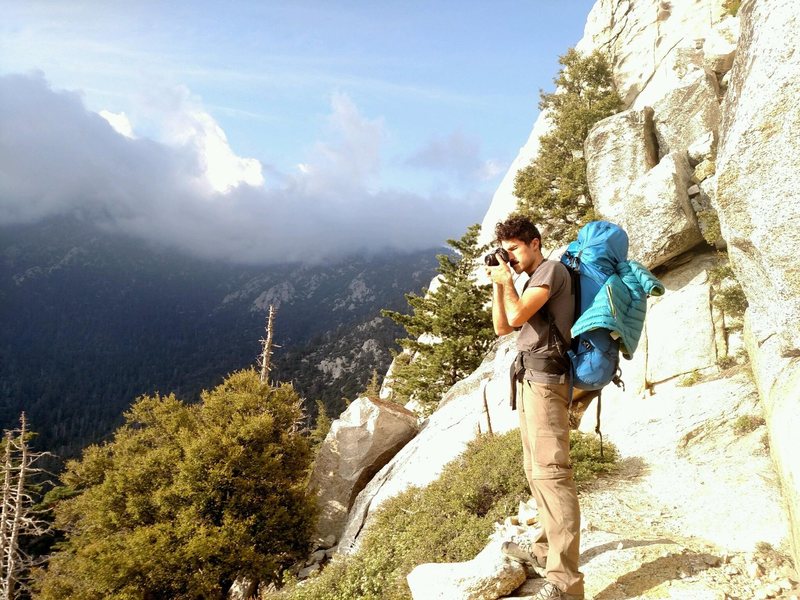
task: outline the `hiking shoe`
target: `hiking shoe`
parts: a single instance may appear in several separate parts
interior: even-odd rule
[[[520,545],[511,541],[505,541],[501,547],[501,552],[506,556],[511,559],[524,564],[536,577],[545,577],[545,565],[541,563],[537,557],[525,549]]]
[[[579,595],[569,594],[560,590],[556,585],[551,582],[546,582],[532,598],[532,600],[584,600],[584,594]]]

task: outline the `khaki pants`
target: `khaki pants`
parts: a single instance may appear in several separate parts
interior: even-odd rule
[[[584,593],[583,575],[578,570],[580,548],[580,512],[576,490],[569,459],[568,384],[542,384],[525,380],[518,383],[518,397],[523,399],[518,404],[525,473],[538,508],[539,516],[543,529],[542,535],[531,551],[546,567],[546,578],[566,593],[580,595]]]

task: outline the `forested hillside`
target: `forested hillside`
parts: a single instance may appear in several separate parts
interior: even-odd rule
[[[255,362],[269,304],[277,306],[273,379],[292,382],[313,412],[316,400],[323,400],[330,414],[339,414],[344,400],[363,390],[374,369],[384,373],[391,359],[390,350],[403,330],[379,314],[381,309],[408,310],[403,294],[426,287],[436,269],[435,250],[404,254],[358,256],[336,264],[302,265],[302,254],[287,248],[287,264],[263,267],[203,261],[163,248],[148,247],[138,241],[113,237],[71,218],[30,226],[1,229],[0,236],[0,420],[4,427],[14,424],[21,410],[28,411],[32,428],[40,433],[36,446],[69,458],[89,443],[103,438],[121,422],[121,414],[139,394],[173,391],[188,402],[197,399],[200,391],[218,384],[226,374]]]

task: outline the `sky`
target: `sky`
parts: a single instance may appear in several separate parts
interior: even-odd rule
[[[318,0],[213,2],[205,0],[158,2],[0,0],[0,225],[27,223],[74,214],[112,232],[164,243],[199,256],[248,263],[269,263],[288,259],[315,262],[355,252],[435,247],[462,235],[468,225],[481,221],[496,187],[529,134],[538,112],[538,90],[552,91],[559,56],[580,39],[593,0],[461,1],[324,1]]]

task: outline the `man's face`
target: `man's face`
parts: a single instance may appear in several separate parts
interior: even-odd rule
[[[501,240],[501,245],[509,254],[510,259],[509,264],[516,273],[528,272],[535,265],[536,252],[539,247],[539,240],[533,239],[528,245],[520,239]]]

